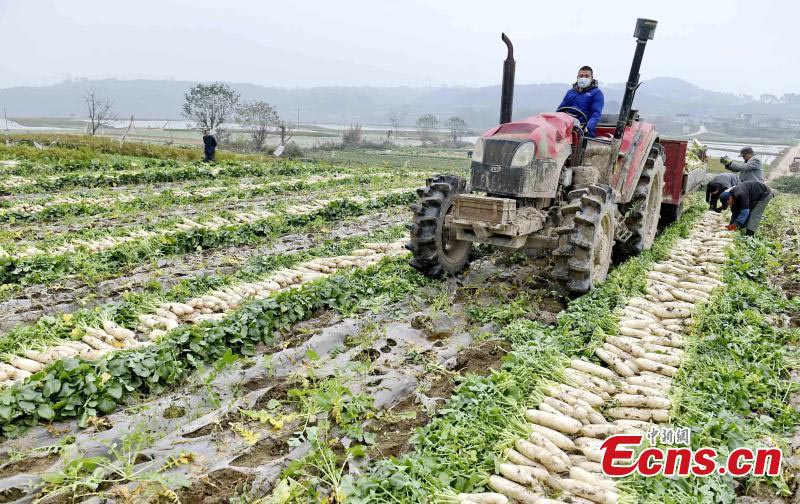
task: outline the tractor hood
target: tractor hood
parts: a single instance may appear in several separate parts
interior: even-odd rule
[[[571,132],[574,124],[574,119],[567,113],[541,113],[518,121],[499,125],[483,133],[482,136],[485,140],[489,140],[493,137],[498,136],[505,140],[516,138],[521,141],[528,140],[533,141],[536,145],[535,158],[556,158],[559,144],[572,144]]]

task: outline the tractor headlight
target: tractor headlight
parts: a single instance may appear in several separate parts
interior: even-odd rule
[[[473,161],[481,163],[483,162],[484,152],[484,141],[483,137],[479,137],[477,140],[473,149],[472,158]]]
[[[513,168],[520,168],[529,166],[533,160],[535,153],[535,144],[532,142],[525,142],[517,148],[513,157],[510,166]]]

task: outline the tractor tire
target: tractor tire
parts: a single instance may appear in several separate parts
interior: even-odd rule
[[[613,191],[608,185],[593,184],[586,187],[571,191],[568,195],[568,204],[561,208],[561,218],[560,225],[556,230],[558,236],[558,246],[552,253],[555,262],[552,275],[568,292],[585,293],[606,279],[611,263],[614,242],[615,210]]]
[[[661,207],[661,211],[659,223],[659,227],[663,229],[677,221],[681,217],[683,210],[683,201],[678,205],[668,204],[664,203]]]
[[[438,175],[426,181],[426,186],[417,190],[419,201],[411,206],[415,220],[408,226],[411,241],[405,247],[413,253],[410,264],[427,276],[434,277],[457,274],[466,269],[472,245],[470,241],[457,240],[444,225],[446,215],[451,212],[453,201],[455,196],[466,191],[466,180],[460,177],[445,175]]]
[[[632,234],[627,241],[616,243],[615,254],[621,261],[651,248],[658,230],[663,196],[665,168],[660,144],[654,144],[649,153],[645,166],[636,186],[632,200],[621,209],[625,217],[625,225]]]

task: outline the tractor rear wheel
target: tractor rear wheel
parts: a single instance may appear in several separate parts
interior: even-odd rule
[[[445,217],[451,212],[455,196],[466,191],[466,180],[460,177],[445,175],[438,175],[426,181],[426,186],[417,190],[419,201],[411,206],[414,216],[414,222],[408,225],[411,241],[405,247],[413,253],[411,265],[427,276],[436,277],[446,274],[453,275],[463,271],[467,266],[472,243],[469,241],[457,240],[454,233],[444,225]]]
[[[642,252],[651,248],[657,234],[663,196],[665,168],[660,144],[654,144],[649,154],[643,171],[636,186],[632,200],[623,210],[626,226],[632,234],[627,241],[617,243],[616,252],[620,259],[624,259]]]
[[[561,208],[561,222],[556,231],[559,235],[558,246],[553,252],[555,263],[552,275],[558,281],[569,291],[579,293],[587,292],[606,279],[610,266],[613,247],[615,222],[614,218],[615,208],[612,189],[607,185],[594,184],[571,191],[568,195],[568,204]]]

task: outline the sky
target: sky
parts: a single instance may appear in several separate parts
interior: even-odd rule
[[[68,78],[162,79],[239,82],[281,87],[348,86],[478,86],[499,84],[505,52],[499,33],[506,32],[514,43],[518,83],[572,82],[579,66],[590,64],[601,82],[625,82],[635,44],[632,35],[637,16],[659,21],[654,40],[647,45],[641,78],[678,77],[710,90],[750,94],[800,92],[800,69],[796,38],[800,2],[769,0],[650,0],[561,1],[519,0],[295,0],[0,0],[0,88],[24,85],[50,85]]]

